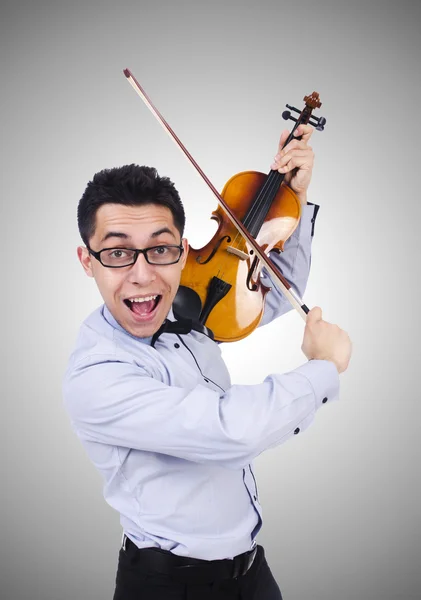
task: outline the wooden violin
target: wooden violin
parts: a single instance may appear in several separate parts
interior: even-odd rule
[[[259,278],[263,265],[296,309],[305,317],[309,310],[299,298],[268,256],[270,251],[282,252],[286,241],[297,228],[301,214],[301,203],[294,191],[284,182],[285,175],[273,170],[268,174],[252,171],[240,172],[229,179],[220,195],[152,103],[128,69],[123,71],[134,88],[167,131],[197,169],[216,196],[220,205],[210,217],[218,222],[218,229],[210,241],[201,250],[190,247],[185,267],[182,272],[178,300],[178,310],[186,316],[197,318],[213,332],[215,340],[227,342],[240,340],[250,334],[259,324],[264,312],[265,297],[271,288],[264,285]],[[284,144],[284,148],[294,137],[294,132],[300,124],[310,124],[322,131],[327,119],[312,117],[312,111],[321,106],[318,93],[314,93],[304,98],[305,106],[302,111],[288,105],[289,111],[284,111],[283,118],[293,120],[295,124]],[[290,111],[297,113],[297,118]],[[180,302],[186,305],[180,307]]]

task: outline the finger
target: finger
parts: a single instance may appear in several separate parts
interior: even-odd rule
[[[294,138],[282,151],[287,152],[292,149],[297,148],[304,149],[310,147],[307,141],[302,139],[303,140],[299,140]]]
[[[276,169],[286,165],[290,160],[295,158],[300,157],[304,158],[307,163],[312,166],[314,162],[314,153],[311,147],[305,147],[305,149],[293,149],[286,153],[282,152],[274,157],[273,164],[272,162],[271,168]]]
[[[306,322],[307,325],[311,325],[317,322],[318,321],[322,320],[322,310],[320,307],[316,306],[311,309],[307,315]]]
[[[290,133],[288,130],[284,130],[281,134],[280,139],[278,146],[278,153],[280,153]]]
[[[309,150],[313,153],[312,147],[307,145],[307,142],[303,141],[295,140],[289,143],[285,148],[281,150],[275,155],[274,160],[274,164],[280,162],[281,158],[285,156],[293,150],[299,149],[304,150]]]
[[[306,141],[302,140],[294,139],[285,146],[279,153],[281,156],[294,149],[304,149],[309,148],[309,147]]]
[[[294,137],[298,137],[302,136],[303,141],[308,142],[308,141],[311,137],[314,131],[314,127],[310,125],[300,124],[294,132]]]
[[[295,168],[300,168],[306,170],[312,169],[314,161],[314,157],[312,152],[300,150],[295,150],[292,154],[288,154],[280,159],[279,161],[275,161],[272,166],[273,169],[278,170],[283,173],[286,173]]]

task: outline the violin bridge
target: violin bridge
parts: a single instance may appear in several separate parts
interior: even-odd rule
[[[225,250],[229,253],[231,253],[237,256],[242,260],[246,260],[249,258],[249,254],[237,248],[231,246],[227,246]]]

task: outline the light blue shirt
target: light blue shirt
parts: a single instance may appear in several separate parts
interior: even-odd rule
[[[83,323],[64,378],[64,406],[70,416],[72,427],[80,439],[90,459],[102,475],[104,499],[119,513],[123,532],[139,547],[158,547],[180,555],[210,560],[229,558],[254,548],[262,522],[262,512],[252,462],[263,451],[286,441],[309,426],[320,406],[338,398],[339,382],[337,370],[333,362],[313,360],[288,373],[268,375],[262,383],[255,385],[232,385],[219,345],[203,334],[195,331],[184,335],[161,334],[153,349],[149,339],[136,338],[123,329],[104,305],[91,314]],[[302,298],[310,269],[310,251],[314,216],[318,207],[304,206],[299,226],[286,244],[283,254],[272,253],[271,257]],[[267,295],[263,324],[290,310],[290,303],[274,288]],[[271,284],[267,275],[263,283]],[[167,318],[174,320],[171,310]]]

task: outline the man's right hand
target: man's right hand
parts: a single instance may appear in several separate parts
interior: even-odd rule
[[[304,333],[303,343],[301,348],[308,360],[315,359],[332,361],[335,364],[339,373],[343,372],[347,369],[351,355],[352,347],[348,334],[337,326],[322,320],[322,311],[320,307],[314,307],[307,315],[306,325]]]

